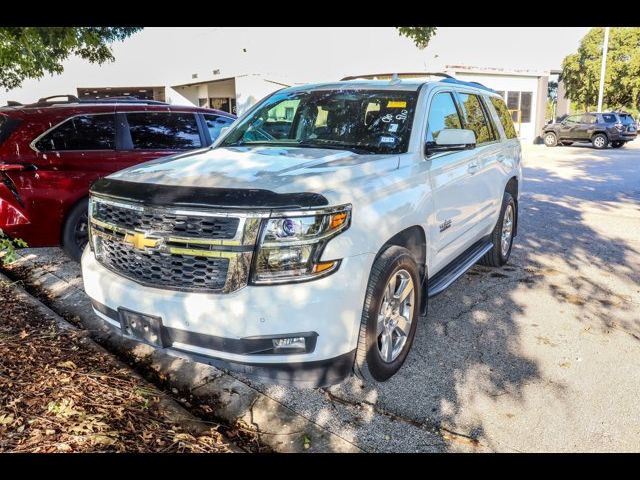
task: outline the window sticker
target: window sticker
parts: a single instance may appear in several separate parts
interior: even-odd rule
[[[402,120],[402,121],[406,120],[408,115],[408,111],[406,110],[402,110],[401,113],[397,114],[395,117],[396,120]]]
[[[381,137],[380,140],[381,143],[393,143],[395,142],[395,138],[393,137]]]
[[[390,100],[387,105],[387,108],[406,108],[407,104],[407,102],[405,101],[394,101]]]
[[[398,124],[396,123],[392,123],[394,124],[390,124],[388,130],[391,133],[396,132],[398,129]]]

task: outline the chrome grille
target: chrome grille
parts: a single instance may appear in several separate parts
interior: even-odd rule
[[[133,247],[116,240],[103,239],[101,243],[102,253],[102,264],[140,283],[163,287],[179,288],[183,290],[221,290],[225,285],[229,263],[229,258],[212,258],[177,255],[155,251],[139,251]]]
[[[174,209],[142,205],[92,196],[90,203],[90,230],[91,246],[99,263],[121,275],[144,285],[167,289],[201,292],[229,293],[246,285],[261,218],[268,216],[267,212],[244,213],[235,211]]]
[[[239,223],[239,217],[205,217],[181,214],[181,215],[151,210],[138,211],[111,203],[100,203],[96,205],[94,216],[97,220],[113,225],[132,230],[162,232],[189,237],[202,237],[212,239],[230,239],[235,236]]]

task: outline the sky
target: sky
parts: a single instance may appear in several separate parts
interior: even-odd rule
[[[222,76],[231,76],[237,73],[266,73],[287,81],[304,83],[336,80],[345,76],[369,73],[440,71],[448,64],[511,69],[545,70],[558,69],[565,56],[576,51],[580,40],[591,27],[440,27],[425,50],[418,49],[411,40],[400,36],[394,27],[178,27],[148,27],[124,41],[113,44],[114,62],[98,66],[74,57],[65,61],[63,74],[23,82],[23,87],[7,92],[0,88],[0,106],[8,100],[31,102],[46,96],[60,94],[76,94],[76,87],[153,86],[173,85],[191,82],[192,74],[198,73],[200,79],[211,77],[213,69],[219,69]]]

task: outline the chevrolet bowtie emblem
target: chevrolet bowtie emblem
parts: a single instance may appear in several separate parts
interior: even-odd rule
[[[135,248],[139,250],[143,250],[146,248],[153,248],[158,246],[160,242],[160,239],[146,238],[144,233],[134,232],[136,233],[128,233],[125,235],[124,242],[131,245]]]

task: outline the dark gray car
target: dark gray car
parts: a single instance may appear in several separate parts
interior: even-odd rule
[[[637,135],[636,123],[630,114],[619,112],[608,112],[602,113],[590,112],[585,114],[569,115],[560,122],[552,123],[545,126],[542,133],[543,140],[546,146],[551,147],[559,144],[570,145],[575,142],[589,142],[597,149],[602,149],[607,147],[620,148],[627,142],[635,139]]]

